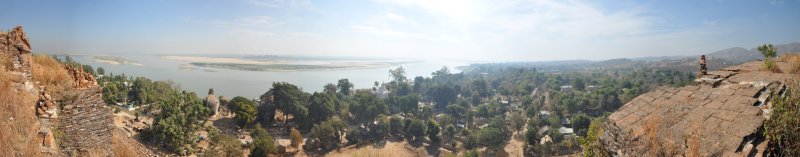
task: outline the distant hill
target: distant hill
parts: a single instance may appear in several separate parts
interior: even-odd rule
[[[582,60],[549,61],[531,62],[486,63],[476,64],[472,64],[468,66],[457,67],[466,72],[483,72],[489,69],[502,69],[510,67],[521,68],[531,67],[547,71],[566,71],[604,69],[614,68],[615,69],[639,69],[639,68],[675,70],[685,72],[696,72],[698,69],[699,55],[691,55],[687,56],[665,56],[632,58],[621,58],[598,61]],[[709,70],[718,70],[721,68],[744,63],[764,58],[757,48],[746,49],[741,47],[734,47],[713,52],[706,55]],[[800,52],[800,42],[793,42],[793,43],[773,45],[778,49],[778,55]]]
[[[758,48],[747,49],[739,47],[736,47],[717,51],[707,54],[707,57],[719,59],[722,59],[739,63],[760,59],[763,59],[763,55],[756,49]],[[800,42],[792,42],[794,43],[774,45],[778,51],[778,56],[789,53],[795,53],[800,52]]]

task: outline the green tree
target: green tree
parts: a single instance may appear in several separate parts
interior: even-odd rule
[[[412,135],[416,141],[422,140],[425,136],[425,135],[427,128],[427,127],[424,121],[417,119],[412,119],[407,129],[409,130],[405,131]]]
[[[509,114],[509,118],[508,118],[512,128],[516,131],[517,135],[521,131],[524,126],[526,122],[526,117],[522,111],[516,111],[518,112],[513,112]]]
[[[454,138],[457,132],[457,131],[454,125],[450,124],[449,124],[442,130],[442,134],[445,139],[445,141],[452,141]]]
[[[416,113],[418,109],[420,97],[412,94],[413,95],[397,96],[391,96],[389,97],[389,101],[392,106],[393,107],[390,107],[392,111],[392,113],[400,112],[407,113]]]
[[[105,69],[102,67],[98,67],[96,70],[97,74],[100,75],[104,75],[105,73]]]
[[[277,150],[275,144],[274,145],[274,140],[268,132],[263,128],[259,125],[256,125],[252,134],[253,139],[254,139],[251,152],[249,157],[262,157],[267,156],[270,154],[276,154]]]
[[[391,116],[389,119],[390,131],[391,133],[398,134],[402,132],[403,128],[403,121],[400,117],[396,116]]]
[[[433,99],[435,103],[436,108],[442,110],[443,110],[447,107],[446,106],[453,102],[455,102],[457,94],[455,90],[449,86],[443,85],[438,85],[433,88],[429,94]]]
[[[777,51],[775,47],[773,45],[769,44],[764,44],[766,45],[759,46],[758,49],[762,54],[764,57],[764,61],[765,67],[769,70],[775,71],[777,68],[777,66],[773,59],[773,58],[777,56]]]
[[[235,117],[234,118],[239,126],[243,127],[252,124],[254,121],[256,117],[256,113],[257,113],[255,104],[251,101],[246,98],[239,96],[232,98],[230,102],[231,110],[235,113]]]
[[[339,90],[340,93],[346,96],[349,96],[353,87],[353,85],[354,84],[350,83],[349,79],[342,79],[338,80],[337,86]]]
[[[406,79],[406,74],[405,70],[402,66],[398,66],[397,68],[389,70],[390,74],[390,75],[396,83],[404,82]]]
[[[478,135],[468,135],[467,137],[466,135],[462,143],[462,148],[467,149],[471,149],[479,147],[481,143],[480,144]]]
[[[479,79],[481,80],[474,80],[472,83],[472,85],[475,90],[479,95],[481,97],[486,97],[490,95],[489,90],[487,82],[485,80]]]
[[[332,95],[328,94],[319,93],[315,92],[310,98],[309,108],[309,115],[313,123],[318,123],[327,119],[335,114],[335,101]]]
[[[337,91],[338,90],[336,85],[331,83],[326,84],[323,88],[323,92],[327,94],[335,94]]]
[[[460,118],[467,116],[463,114],[465,114],[467,109],[462,106],[454,104],[452,104],[447,106],[447,112],[448,110],[450,114],[454,116],[455,119],[462,119]]]
[[[202,104],[200,99],[193,92],[187,93],[185,91],[178,93],[173,91],[162,99],[157,107],[162,110],[155,118],[153,126],[142,136],[150,137],[151,141],[157,141],[163,146],[169,150],[177,153],[184,154],[193,150],[194,137],[194,133],[202,128],[202,124],[210,115],[210,110]]]
[[[471,97],[471,101],[472,105],[476,106],[480,104],[482,100],[482,97],[477,93],[479,92],[473,92]]]
[[[585,88],[585,82],[580,78],[576,78],[572,80],[573,89],[574,88],[578,90],[583,91]]]
[[[94,70],[92,66],[90,65],[82,65],[82,67],[84,71],[84,72],[94,75],[96,75]]]
[[[388,111],[387,106],[383,100],[382,100],[373,93],[369,91],[359,90],[353,97],[353,101],[350,107],[350,112],[354,115],[357,122],[365,123],[370,122],[376,117],[381,114],[386,114]]]
[[[302,111],[301,107],[303,106],[301,101],[302,97],[302,93],[297,86],[284,82],[275,82],[272,86],[271,93],[274,98],[274,102],[276,105],[276,107],[285,113],[285,119],[288,119],[288,115],[291,114],[295,116],[296,119],[301,114],[298,114]]]
[[[487,128],[482,128],[478,133],[478,141],[480,141],[481,145],[495,151],[498,151],[504,148],[507,143],[506,143],[504,139],[506,139],[505,136],[500,129],[492,127],[485,127]]]
[[[427,124],[427,133],[428,137],[431,141],[433,145],[437,145],[441,144],[441,139],[439,134],[441,130],[438,123],[437,122],[433,120],[429,120]]]
[[[424,119],[429,119],[434,116],[432,115],[434,114],[431,107],[429,106],[426,106],[422,107],[422,109],[419,114],[419,118]]]
[[[590,118],[584,114],[577,114],[571,119],[571,123],[573,128],[576,132],[575,133],[580,136],[586,136],[589,128],[590,123],[592,122]]]
[[[533,146],[539,143],[538,131],[539,130],[534,127],[529,127],[525,134],[526,141],[528,145]]]
[[[310,134],[310,138],[315,138],[322,142],[322,146],[324,150],[329,150],[340,147],[342,143],[341,139],[346,133],[347,125],[337,117],[333,117],[319,124],[313,126]]]

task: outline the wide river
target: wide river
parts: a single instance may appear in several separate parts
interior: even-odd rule
[[[103,67],[106,74],[111,73],[115,75],[123,74],[136,77],[140,76],[149,78],[153,80],[171,80],[180,85],[181,89],[195,92],[201,97],[205,96],[209,88],[213,88],[217,96],[222,95],[226,97],[242,96],[250,98],[254,98],[264,93],[270,89],[273,82],[288,82],[296,85],[306,92],[322,91],[324,85],[328,83],[336,83],[339,79],[347,78],[354,84],[356,89],[373,87],[375,81],[386,82],[390,81],[389,70],[396,67],[390,67],[366,69],[338,70],[313,70],[291,71],[247,71],[218,68],[210,68],[198,67],[194,70],[180,69],[181,65],[185,66],[188,62],[164,59],[160,56],[148,55],[113,55],[142,65],[124,64],[111,64],[97,61],[91,56],[72,56],[76,61],[93,66],[94,68]],[[448,61],[421,61],[399,65],[405,67],[408,79],[418,76],[430,77],[431,73],[447,65],[450,71],[456,73],[460,71],[453,67],[468,65],[466,62]]]

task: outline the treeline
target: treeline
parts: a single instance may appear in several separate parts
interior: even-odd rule
[[[463,149],[470,150],[468,154],[475,154],[476,148],[485,147],[491,152],[501,151],[514,134],[523,135],[528,143],[527,151],[548,154],[562,148],[572,147],[591,142],[592,125],[599,125],[604,113],[613,111],[631,99],[658,86],[682,86],[689,83],[694,75],[670,70],[646,70],[612,69],[562,72],[542,71],[529,67],[490,68],[452,74],[446,66],[432,73],[430,77],[415,77],[411,79],[406,76],[405,69],[399,67],[389,71],[392,81],[381,84],[377,81],[371,89],[356,89],[347,78],[323,86],[321,92],[304,92],[295,85],[283,82],[273,82],[271,88],[261,95],[257,104],[243,97],[236,97],[222,106],[227,107],[234,113],[237,125],[249,131],[256,141],[247,147],[260,154],[277,154],[272,138],[263,128],[280,128],[295,136],[302,132],[306,133],[308,141],[293,137],[292,143],[304,143],[303,148],[309,151],[325,152],[353,144],[363,144],[387,138],[405,139],[414,145],[424,143],[453,150]],[[153,81],[146,78],[109,74],[98,79],[103,87],[104,99],[110,104],[123,103],[135,106],[150,106],[148,110],[155,118],[155,122],[143,135],[152,142],[178,153],[192,152],[197,139],[194,133],[200,130],[208,130],[213,141],[229,152],[236,152],[241,146],[231,142],[230,137],[217,134],[214,128],[205,128],[200,125],[212,114],[210,110],[195,93],[178,90],[171,82]],[[558,131],[563,119],[569,119],[580,138],[564,139]],[[539,141],[543,135],[549,135],[553,142],[540,145]],[[544,126],[554,128],[540,135],[537,131]],[[541,116],[539,111],[548,111],[553,114],[546,118]]]

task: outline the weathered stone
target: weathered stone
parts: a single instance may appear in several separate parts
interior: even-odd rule
[[[113,126],[113,111],[107,107],[105,103],[102,99],[101,90],[97,85],[77,92],[77,97],[74,102],[67,102],[67,106],[75,106],[68,109],[65,107],[60,120],[59,127],[64,133],[64,138],[61,145],[63,151],[70,151],[82,149],[94,149],[107,150],[106,152],[112,153],[110,145]]]
[[[661,150],[671,153],[675,156],[685,156],[690,153],[696,153],[702,156],[717,156],[725,154],[739,156],[745,156],[749,154],[756,154],[767,149],[752,149],[752,147],[766,145],[762,141],[752,139],[764,137],[759,131],[765,120],[760,114],[764,110],[770,110],[770,105],[756,106],[766,99],[771,92],[761,92],[765,90],[779,90],[773,87],[765,89],[768,85],[792,79],[800,78],[791,74],[777,74],[760,70],[761,66],[758,62],[751,62],[722,71],[710,72],[702,76],[703,78],[716,79],[717,83],[712,86],[701,84],[691,85],[679,88],[663,87],[641,95],[628,103],[610,115],[603,127],[605,131],[600,136],[599,141],[608,152],[621,156],[639,156]],[[691,148],[693,152],[687,152],[691,146],[696,148]]]
[[[74,67],[70,65],[69,65],[65,67],[72,78],[74,82],[74,87],[78,89],[84,89],[89,88],[95,86],[97,86],[97,83],[94,77],[89,73],[84,72],[83,68],[81,67]]]
[[[42,146],[45,147],[52,147],[54,144],[54,140],[55,140],[52,132],[47,132],[44,137],[43,140]]]

